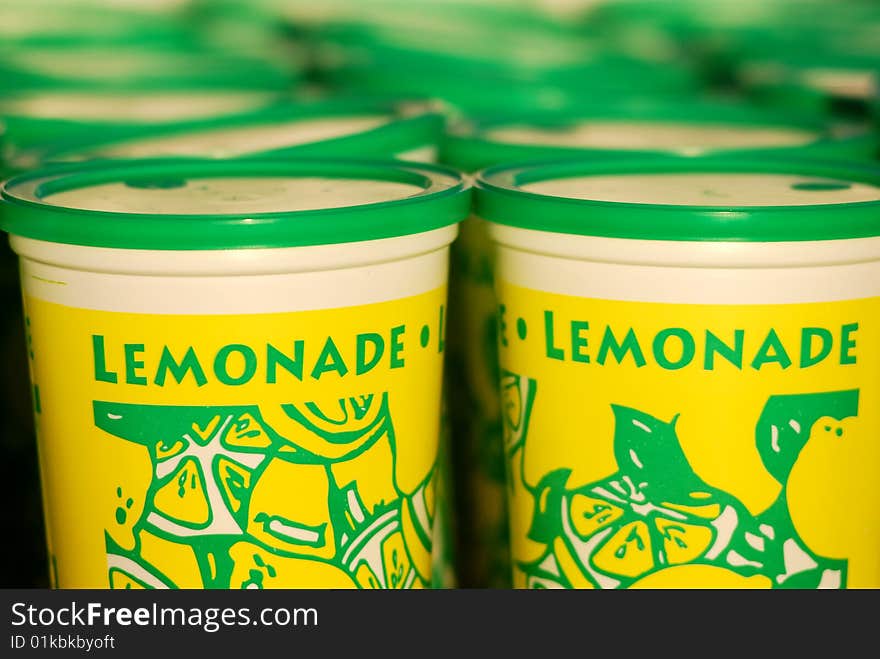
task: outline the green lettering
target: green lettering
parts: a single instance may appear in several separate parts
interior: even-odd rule
[[[761,346],[751,365],[752,369],[759,370],[765,365],[776,363],[780,365],[783,370],[789,368],[792,362],[775,330],[771,329]]]
[[[741,371],[743,365],[744,345],[745,332],[741,329],[734,330],[734,345],[732,348],[710,331],[706,330],[706,350],[704,358],[704,370],[710,371],[715,369],[715,355],[717,354]]]
[[[294,342],[293,358],[271,345],[267,345],[267,384],[277,384],[277,370],[279,366],[295,377],[297,380],[302,381],[303,377],[304,351],[304,343],[301,339]]]
[[[161,354],[154,383],[159,386],[164,386],[166,377],[169,371],[179,385],[181,384],[187,373],[191,372],[199,388],[207,383],[207,379],[192,346],[188,348],[182,360],[178,364],[175,360],[168,347],[164,346]]]
[[[232,344],[223,347],[218,352],[214,361],[214,373],[218,380],[223,384],[231,386],[239,386],[247,383],[254,377],[257,367],[257,359],[253,350],[248,346],[241,344]],[[244,361],[244,365],[241,375],[236,377],[231,375],[228,370],[230,356],[235,353],[240,354]]]
[[[404,348],[403,337],[405,330],[405,324],[391,329],[390,336],[390,368],[394,369],[404,367],[405,363],[405,359],[400,354]]]
[[[856,355],[851,352],[856,346],[856,340],[850,336],[860,328],[858,323],[843,325],[841,335],[841,356],[840,365],[853,365],[857,363]]]
[[[588,341],[587,337],[581,336],[581,332],[589,330],[589,323],[586,321],[571,321],[571,342],[572,360],[576,362],[586,363],[590,363],[590,356],[581,350],[588,347]]]
[[[100,335],[92,335],[95,380],[99,382],[118,383],[118,377],[117,373],[107,370],[106,365],[104,340],[104,336]]]
[[[441,304],[440,308],[438,328],[438,352],[443,353],[445,349],[445,333],[446,329],[445,312],[445,306]]]
[[[646,361],[636,336],[632,328],[629,329],[622,343],[618,343],[610,326],[607,326],[602,339],[596,360],[599,365],[604,365],[610,351],[620,365],[628,352],[631,353],[636,366],[640,368],[646,365]]]
[[[138,354],[142,354],[145,348],[144,344],[124,344],[126,383],[146,386],[148,383],[147,378],[137,373],[138,369],[144,369],[144,362],[136,358]]]
[[[356,374],[361,375],[366,373],[373,369],[380,361],[384,353],[384,340],[380,334],[372,333],[367,333],[363,334],[359,334],[356,339]],[[371,344],[373,354],[371,358],[367,359],[367,346]]]
[[[554,315],[552,311],[546,310],[544,314],[545,342],[546,355],[548,358],[562,361],[565,357],[564,350],[554,345]],[[506,340],[502,343],[506,346]]]
[[[665,370],[679,370],[692,362],[696,352],[695,342],[691,334],[685,328],[668,328],[661,331],[655,336],[652,347],[654,357],[656,362]],[[681,356],[676,360],[670,359],[666,353],[667,342],[671,338],[677,338],[681,343]]]
[[[815,365],[827,358],[831,351],[833,346],[833,335],[829,330],[822,328],[814,327],[802,328],[801,339],[800,364],[800,368],[807,368]],[[814,341],[817,337],[820,341],[820,346],[818,352],[814,355],[813,346]]]
[[[333,372],[337,372],[341,378],[347,374],[348,370],[341,355],[332,338],[328,337],[316,363],[312,370],[311,375],[313,379],[319,380],[324,373]]]

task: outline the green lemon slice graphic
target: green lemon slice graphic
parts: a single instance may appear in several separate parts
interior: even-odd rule
[[[309,570],[310,563],[333,583],[382,588],[425,588],[431,577],[431,532],[435,519],[433,469],[413,495],[400,492],[394,481],[394,432],[386,393],[344,398],[323,406],[310,402],[273,407],[269,414],[283,415],[285,437],[264,420],[264,413],[256,406],[154,406],[95,401],[94,406],[95,425],[112,436],[147,448],[152,466],[152,478],[133,527],[136,534],[158,538],[172,546],[187,548],[196,561],[203,586],[256,588],[320,583]],[[115,588],[158,587],[166,582],[141,565],[141,541],[130,547],[119,547],[108,535],[107,550],[113,573],[109,576]],[[376,482],[388,481],[385,490],[364,487],[361,476]],[[132,508],[134,500],[119,489],[118,497]],[[348,461],[368,471],[343,468]]]
[[[215,463],[219,482],[222,488],[222,492],[227,505],[235,515],[240,513],[252,488],[252,471],[246,467],[224,456],[218,456]]]
[[[576,488],[569,487],[570,471],[558,470],[547,474],[533,490],[537,506],[528,537],[548,546],[548,553],[533,565],[523,566],[533,585],[558,583],[571,587],[625,588],[655,571],[696,562],[753,575],[767,568],[758,552],[743,540],[743,530],[758,526],[743,505],[735,498],[706,484],[694,473],[681,448],[675,430],[675,420],[667,423],[634,409],[616,405],[612,407],[615,418],[614,449],[619,471],[605,479]]]
[[[202,580],[206,587],[226,587],[232,567],[228,547],[246,534],[248,503],[258,476],[283,444],[280,439],[262,422],[257,407],[185,406],[156,406],[95,401],[93,405],[95,425],[110,435],[146,447],[150,454],[153,472],[152,481],[146,493],[143,510],[134,526],[136,532],[146,530],[166,540],[191,546],[198,562]]]
[[[204,480],[199,463],[195,458],[190,457],[181,461],[178,466],[159,486],[153,497],[153,503],[158,513],[179,524],[194,529],[206,528],[211,520],[210,506],[205,489]]]
[[[168,589],[169,585],[166,579],[157,575],[151,567],[144,562],[126,555],[109,553],[107,557],[108,571],[108,580],[111,589]]]
[[[391,416],[389,410],[388,397],[387,393],[347,397],[320,404],[313,402],[283,405],[277,408],[267,407],[262,410],[263,418],[283,435],[287,444],[286,450],[295,449],[318,457],[325,462],[350,460],[366,450],[373,444],[392,431]]]
[[[188,537],[194,535],[242,535],[245,522],[241,513],[253,482],[253,474],[265,465],[280,442],[259,419],[259,413],[255,407],[158,406],[100,402],[94,402],[95,423],[98,427],[124,440],[145,445],[151,451],[154,473],[148,505],[145,509],[145,524],[170,537]]]

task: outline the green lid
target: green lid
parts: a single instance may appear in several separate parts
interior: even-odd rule
[[[187,0],[183,13],[187,27],[198,37],[199,42],[220,52],[228,52],[260,58],[278,67],[290,70],[294,77],[298,79],[307,73],[311,55],[303,36],[297,26],[293,28],[284,22],[281,12],[284,6],[284,0],[275,7],[265,0]]]
[[[640,48],[642,44],[663,40],[679,46],[688,57],[695,58],[716,83],[729,83],[735,75],[736,63],[745,55],[784,49],[807,54],[847,51],[865,53],[880,46],[876,33],[869,34],[880,22],[880,3],[870,0],[862,2],[818,0],[735,0],[712,2],[701,0],[677,0],[673,2],[661,2],[654,0],[623,0],[618,2],[601,3],[589,16],[589,28],[611,43],[626,44],[628,48]]]
[[[259,89],[283,89],[292,84],[291,73],[279,65],[260,58],[236,55],[176,39],[169,41],[127,41],[120,43],[113,41],[80,42],[76,40],[57,39],[22,47],[0,46],[0,89],[11,91],[76,88],[93,90],[156,91],[174,89],[215,89],[236,88]]]
[[[250,109],[264,105],[290,90],[294,77],[270,62],[255,58],[234,56],[175,39],[144,42],[103,40],[92,42],[58,37],[24,47],[0,46],[0,118],[6,127],[6,140],[16,148],[62,138],[76,132],[116,125],[154,123],[207,117]]]
[[[815,118],[801,117],[733,103],[683,102],[671,103],[650,102],[581,107],[576,111],[528,113],[509,113],[489,118],[461,121],[452,125],[441,147],[441,161],[467,171],[473,171],[497,164],[528,160],[573,157],[668,155],[688,156],[727,153],[748,154],[766,153],[818,157],[838,157],[868,161],[875,158],[880,148],[880,137],[866,128],[841,136],[833,134],[828,124]]]
[[[84,40],[109,39],[125,40],[151,38],[163,38],[180,33],[183,27],[181,11],[186,0],[146,0],[136,4],[128,0],[123,2],[71,0],[3,0],[0,4],[0,43],[20,45],[39,40],[54,39],[62,37]]]
[[[499,224],[538,231],[587,236],[663,241],[770,242],[839,240],[880,236],[880,169],[837,161],[822,161],[765,157],[760,159],[709,157],[688,159],[660,157],[603,161],[569,160],[519,166],[502,166],[482,171],[476,182],[475,211],[480,217]]]
[[[880,30],[862,38],[862,31],[852,30],[842,37],[826,34],[799,40],[789,36],[762,40],[754,35],[741,46],[735,73],[736,81],[756,100],[785,107],[808,109],[834,115],[866,117],[870,106],[880,94]],[[868,48],[864,43],[873,44],[873,48]]]
[[[323,35],[345,35],[347,42],[353,39],[409,44],[421,42],[418,48],[449,50],[461,45],[467,48],[480,48],[472,41],[487,34],[527,37],[538,32],[554,32],[559,35],[572,34],[572,29],[567,22],[555,19],[546,13],[524,4],[475,2],[471,0],[421,0],[415,3],[410,0],[371,0],[371,12],[363,12],[362,0],[347,0],[343,2],[322,0],[311,18],[307,16],[308,8],[290,7],[291,3],[281,0],[279,10],[289,21],[310,24]],[[504,48],[508,44],[497,44]]]
[[[176,122],[202,120],[230,114],[237,114],[274,104],[284,97],[277,91],[235,88],[208,90],[95,90],[70,87],[29,91],[8,95],[0,101],[0,120],[5,128],[3,158],[10,162],[18,159],[22,151],[33,148],[45,150],[68,140],[83,139],[86,135],[99,133],[110,138],[140,131],[147,127]]]
[[[432,54],[417,56],[413,53],[398,52],[384,60],[367,65],[342,67],[326,76],[326,80],[338,87],[360,93],[388,94],[394,93],[442,99],[465,110],[506,109],[513,108],[574,107],[587,103],[621,98],[692,95],[698,92],[700,84],[694,72],[681,66],[647,62],[625,56],[601,54],[551,66],[517,66],[469,60],[458,55]]]
[[[8,180],[0,189],[3,208],[0,217],[0,228],[12,234],[56,243],[130,249],[177,250],[201,250],[267,248],[348,243],[410,235],[452,225],[463,219],[469,211],[469,188],[458,173],[448,168],[414,165],[397,161],[317,160],[159,160],[105,161],[50,167]]]
[[[379,101],[359,99],[336,99],[324,101],[279,104],[253,112],[210,119],[157,126],[96,131],[57,145],[41,154],[34,152],[32,160],[63,161],[103,158],[193,157],[210,158],[298,155],[392,157],[426,146],[437,147],[443,130],[443,116],[423,103]]]
[[[416,30],[384,30],[349,24],[329,26],[317,37],[316,58],[319,75],[333,85],[362,93],[380,94],[394,92],[443,99],[466,111],[516,107],[533,108],[579,105],[591,99],[690,93],[698,89],[701,82],[688,66],[676,62],[647,60],[627,54],[530,15],[528,19],[516,14],[510,16],[500,13],[508,18],[507,22],[465,22],[459,17],[453,26],[421,26]]]
[[[673,2],[659,2],[655,0],[622,0],[601,4],[589,14],[590,21],[602,29],[647,25],[695,38],[724,32],[735,33],[744,31],[773,29],[786,30],[791,33],[836,27],[857,27],[867,18],[877,15],[876,4],[871,0],[863,2],[830,2],[826,0],[732,0],[713,2],[702,0],[677,0]]]

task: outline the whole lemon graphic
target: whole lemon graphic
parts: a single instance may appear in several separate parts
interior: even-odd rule
[[[812,427],[809,438],[792,469],[787,485],[788,503],[792,521],[799,534],[810,548],[822,555],[847,561],[847,586],[853,588],[874,588],[880,586],[880,557],[875,550],[880,543],[880,526],[877,522],[878,499],[877,490],[880,479],[880,443],[860,426],[860,420],[854,417],[838,420],[831,417],[821,417]]]
[[[772,583],[770,579],[762,575],[745,576],[728,569],[710,565],[695,564],[669,567],[648,575],[633,583],[630,589],[664,589],[683,588],[706,589],[771,589]]]

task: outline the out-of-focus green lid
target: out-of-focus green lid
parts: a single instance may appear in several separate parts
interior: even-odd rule
[[[617,51],[542,16],[527,12],[493,9],[496,20],[464,20],[460,15],[434,26],[423,21],[411,29],[344,23],[323,26],[316,34],[316,59],[318,71],[328,83],[362,93],[383,94],[392,92],[443,99],[468,113],[494,110],[556,108],[581,105],[589,99],[638,96],[694,94],[701,81],[688,66],[668,61],[650,61]]]
[[[0,119],[6,127],[6,150],[16,151],[92,130],[112,129],[207,118],[246,111],[273,103],[290,92],[296,81],[291,74],[267,60],[231,55],[188,41],[194,36],[186,32],[165,38],[123,39],[119,35],[93,40],[74,35],[31,40],[26,44],[0,44]]]
[[[178,38],[184,30],[183,11],[188,0],[151,0],[115,2],[111,0],[4,0],[0,5],[0,44],[19,47],[32,43],[62,38],[67,39],[73,38],[86,42],[90,41],[113,40],[123,43],[132,39],[137,40]]]
[[[497,164],[536,159],[571,157],[622,157],[667,155],[694,156],[725,153],[730,155],[767,154],[844,158],[868,161],[876,157],[880,148],[880,137],[866,128],[844,136],[835,135],[826,122],[737,104],[681,103],[648,103],[585,107],[572,112],[515,113],[480,119],[458,121],[451,126],[441,148],[441,161],[467,171],[473,171]]]
[[[870,108],[880,93],[880,61],[870,61],[860,58],[823,58],[808,62],[754,61],[747,64],[740,70],[740,79],[750,95],[757,101],[782,107],[817,111],[830,116],[836,115],[844,117],[867,118]]]
[[[54,39],[48,42],[34,43],[23,46],[0,46],[0,85],[7,90],[18,91],[53,88],[86,88],[92,90],[143,90],[147,91],[238,88],[261,89],[287,89],[292,83],[287,70],[261,59],[234,55],[174,40],[168,41],[82,41],[78,39]]]
[[[182,122],[168,125],[95,132],[60,144],[44,152],[37,150],[23,156],[29,166],[39,161],[66,161],[108,158],[194,157],[209,158],[304,155],[336,157],[403,157],[414,151],[427,148],[435,156],[443,132],[444,116],[431,106],[417,102],[399,102],[341,98],[322,101],[279,104],[253,112],[198,121]]]
[[[281,102],[285,95],[277,91],[241,88],[191,90],[171,89],[94,90],[67,87],[32,90],[6,96],[0,103],[0,120],[5,128],[2,143],[2,159],[8,163],[19,160],[23,153],[31,150],[42,151],[59,146],[68,140],[82,139],[86,135],[99,133],[109,138],[171,123],[201,120],[248,111]]]

